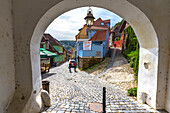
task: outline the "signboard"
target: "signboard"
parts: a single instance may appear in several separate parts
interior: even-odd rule
[[[91,50],[92,41],[84,41],[83,44],[83,50]]]

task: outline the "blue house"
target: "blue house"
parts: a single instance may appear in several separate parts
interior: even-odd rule
[[[108,51],[109,47],[109,43],[110,25],[110,20],[104,20],[104,21],[100,18],[99,18],[94,22],[93,26],[89,27],[85,26],[81,29],[78,35],[76,35],[77,47],[77,60],[79,67],[83,69],[100,62],[102,61]]]

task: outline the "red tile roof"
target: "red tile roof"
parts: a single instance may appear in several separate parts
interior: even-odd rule
[[[124,20],[120,28],[119,33],[122,33],[126,26],[126,23],[128,23]]]
[[[48,37],[47,39],[43,34],[41,41],[41,43],[46,43],[44,42],[48,41]]]
[[[49,51],[55,53],[57,53],[58,56],[59,52],[50,44],[49,45],[49,49],[46,49]]]
[[[54,53],[57,53],[59,55],[64,53],[59,53],[53,46],[53,45],[57,45],[62,46],[60,42],[54,38],[49,34],[44,34],[42,38],[41,43],[45,43],[47,40],[49,43],[49,49],[46,50],[50,51]]]
[[[98,31],[91,37],[90,41],[102,41],[106,39],[106,32],[108,31]]]
[[[93,27],[87,29],[92,30],[94,29],[95,30],[107,30],[109,28],[97,26],[91,26]]]
[[[104,21],[100,18],[98,18],[95,22],[94,20],[93,26],[104,27],[108,28],[108,27]],[[104,23],[104,25],[101,25],[101,23]]]
[[[58,45],[62,46],[60,42],[54,38],[49,34],[44,34],[43,36],[44,40],[43,38],[42,41],[47,40],[48,40],[50,44],[54,45]]]
[[[114,27],[111,31],[112,32],[119,32],[119,31],[121,27],[122,26],[118,25]]]
[[[122,33],[124,29],[125,29],[131,25],[126,21],[124,21],[121,26],[121,28],[119,32],[120,33]]]
[[[108,31],[109,31],[109,37],[111,33],[110,27]]]
[[[106,23],[110,23],[110,19],[106,20],[102,20]]]
[[[98,18],[95,22],[94,20],[93,26],[89,27],[91,28],[88,27],[89,30],[106,30],[110,27],[109,26],[108,27],[106,23],[108,23],[109,22],[110,24],[110,20],[104,20],[104,21],[100,18]],[[100,24],[103,23],[103,25]]]
[[[105,22],[103,23],[109,23],[109,28],[110,26],[110,19],[106,20],[102,20]]]

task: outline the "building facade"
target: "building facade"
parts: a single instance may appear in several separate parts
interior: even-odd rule
[[[0,53],[1,57],[0,62],[0,97],[0,113],[38,113],[42,107],[41,94],[42,87],[40,67],[39,63],[40,59],[39,45],[44,32],[51,22],[60,15],[68,11],[79,7],[88,6],[102,7],[111,11],[114,12],[128,21],[133,28],[139,40],[140,46],[140,55],[138,81],[138,90],[137,99],[140,103],[142,99],[142,94],[144,91],[147,95],[147,104],[156,109],[164,109],[170,112],[170,57],[170,44],[169,31],[168,26],[170,26],[170,17],[169,13],[170,9],[169,5],[170,1],[168,0],[129,0],[89,0],[87,3],[87,0],[55,0],[51,1],[47,0],[41,1],[43,0],[0,0],[0,13],[1,17],[0,22],[1,29],[0,30]],[[150,68],[146,69],[143,65],[147,63]]]
[[[76,36],[77,45],[77,60],[79,67],[83,69],[95,64],[101,62],[105,56],[109,48],[109,44],[110,26],[110,20],[104,20],[104,21],[100,18],[98,18],[91,27],[87,27],[87,25],[84,25],[84,26]]]
[[[42,48],[48,49],[47,50],[57,54],[57,56],[53,58],[50,58],[49,61],[52,67],[53,66],[59,64],[65,61],[66,61],[66,57],[67,57],[66,53],[67,53],[66,51],[59,41],[54,38],[49,34],[44,34],[41,41],[40,46]]]

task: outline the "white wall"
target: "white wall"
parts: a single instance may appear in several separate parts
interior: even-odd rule
[[[139,65],[138,84],[138,93],[137,97],[139,102],[140,102],[144,101],[141,99],[142,95],[141,96],[142,92],[145,93],[146,93],[146,102],[153,107],[156,108],[156,103],[155,99],[156,101],[157,85],[157,76],[158,60],[158,50],[157,48],[153,48],[149,49],[140,48],[140,59],[139,57],[140,61],[138,62],[142,65]]]
[[[154,108],[163,109],[165,108],[164,104],[165,102],[166,82],[163,81],[167,76],[166,72],[168,71],[167,67],[168,66],[161,62],[167,62],[168,59],[161,52],[168,52],[168,42],[165,40],[168,40],[168,35],[166,23],[168,20],[168,18],[163,18],[168,16],[167,10],[169,9],[167,3],[168,5],[168,0],[164,0],[164,2],[160,2],[159,0],[152,2],[146,0],[142,1],[127,0],[130,2],[116,0],[112,1],[92,0],[68,0],[59,3],[46,12],[38,23],[31,41],[32,43],[36,44],[39,39],[37,36],[41,34],[46,28],[50,23],[51,21],[61,14],[67,11],[77,7],[86,6],[90,5],[105,8],[117,14],[122,17],[130,23],[138,37],[141,49],[140,50],[140,65],[138,91],[138,96],[140,97],[139,93],[143,92],[147,93],[147,98],[146,102]],[[31,55],[36,54],[36,50],[38,53],[38,48],[34,49],[35,50],[31,49]],[[144,63],[149,63],[149,69],[145,69]],[[31,58],[34,61],[35,56]],[[159,44],[158,42],[159,39]],[[159,62],[159,67],[158,65]]]
[[[154,0],[154,2],[152,2],[148,0],[140,0],[136,1],[132,0],[127,0],[129,1],[137,7],[143,12],[144,12],[147,17],[148,17],[154,28],[159,42],[159,46],[158,53],[159,51],[158,58],[158,68],[157,77],[156,96],[156,108],[159,109],[165,109],[165,97],[170,96],[170,95],[166,95],[166,88],[167,84],[166,79],[170,70],[168,68],[168,63],[170,52],[170,42],[169,31],[170,21],[169,23],[170,17],[170,12],[169,14],[170,8],[170,1],[168,0]],[[147,41],[151,41],[152,42],[150,39],[150,37],[146,37]],[[152,79],[151,82],[153,82]],[[151,88],[150,90],[152,90]],[[142,29],[141,30],[142,32]]]
[[[13,27],[12,23],[13,23],[12,17],[11,6],[11,0],[0,0],[0,36],[0,113],[4,113],[13,96],[15,89],[15,81],[14,77],[15,73],[14,68],[14,51],[13,46],[14,48],[13,41]]]
[[[41,86],[40,65],[39,64],[40,60],[39,55],[39,46],[42,35],[50,23],[58,16],[69,10],[80,7],[92,5],[93,6],[109,9],[111,11],[117,14],[127,20],[132,26],[139,39],[140,44],[142,49],[140,51],[140,66],[139,79],[146,78],[139,82],[139,87],[138,92],[145,92],[148,94],[148,98],[147,102],[155,108],[163,109],[165,106],[165,96],[170,98],[169,93],[166,94],[166,84],[165,80],[168,75],[167,72],[169,71],[168,66],[169,47],[170,38],[168,37],[169,33],[168,28],[169,24],[167,24],[170,20],[168,11],[170,11],[169,0],[163,0],[163,2],[159,0],[152,1],[146,0],[86,0],[17,0],[13,0],[12,4],[13,8],[11,10],[11,0],[0,0],[0,16],[1,14],[0,23],[0,98],[0,109],[2,113],[10,102],[7,113],[15,112],[16,113],[37,113],[41,106],[41,100],[40,96]],[[150,69],[146,70],[142,64],[146,62],[150,62]],[[14,20],[12,22],[12,15]],[[13,96],[11,104],[10,101]],[[168,92],[169,92],[169,85],[168,87]],[[151,100],[148,99],[151,97]],[[13,15],[11,13],[12,10]],[[13,94],[15,90],[15,94]]]
[[[46,11],[54,5],[61,1],[61,0],[31,0],[12,0],[12,10],[9,10],[13,12],[13,32],[14,46],[11,47],[14,48],[15,56],[14,55],[15,61],[15,75],[16,89],[11,102],[9,106],[8,105],[7,113],[22,113],[20,112],[27,113],[38,113],[40,109],[42,106],[40,94],[41,88],[41,77],[39,60],[39,56],[39,52],[38,52],[32,56],[36,56],[38,55],[35,59],[37,63],[33,65],[36,68],[32,68],[30,50],[31,44],[30,44],[34,29],[37,24],[39,20]],[[41,35],[37,35],[40,41],[43,33],[39,34]],[[41,43],[37,43],[36,46],[34,45],[35,48],[39,48],[39,44]]]
[[[69,10],[76,8],[76,7],[87,6],[90,4],[93,6],[96,6],[108,9],[113,12],[119,15],[129,22],[132,26],[139,40],[140,45],[141,49],[140,60],[140,65],[142,65],[139,72],[139,80],[141,80],[139,83],[138,93],[145,92],[147,93],[148,97],[152,97],[153,98],[147,100],[147,103],[151,105],[152,107],[156,108],[156,103],[157,83],[157,79],[158,59],[158,39],[155,31],[150,21],[143,12],[136,7],[130,3],[126,1],[122,1],[118,0],[112,1],[106,0],[108,1],[98,0],[92,0],[87,2],[87,0],[68,0],[59,3],[46,12],[40,20],[36,27],[34,31],[34,34],[31,41],[31,46],[32,44],[31,51],[32,59],[33,63],[37,64],[38,63],[36,59],[37,58],[38,58],[38,53],[39,47],[38,49],[37,44],[39,44],[40,40],[39,35],[43,33],[48,25],[52,22],[51,21],[61,14]],[[150,71],[143,69],[143,63],[145,62],[151,62],[151,69]],[[146,78],[145,80],[149,81],[154,80],[153,83],[147,83],[147,84],[141,79]],[[39,72],[35,70],[34,72],[33,72],[33,76],[37,76],[37,74],[34,74]],[[149,36],[149,40],[148,42],[148,38]],[[35,56],[36,53],[37,57]]]
[[[165,102],[166,108],[166,110],[170,112],[170,72],[168,72],[167,83],[168,83],[167,86],[166,99],[166,104]],[[170,69],[170,55],[169,57],[169,71]]]

